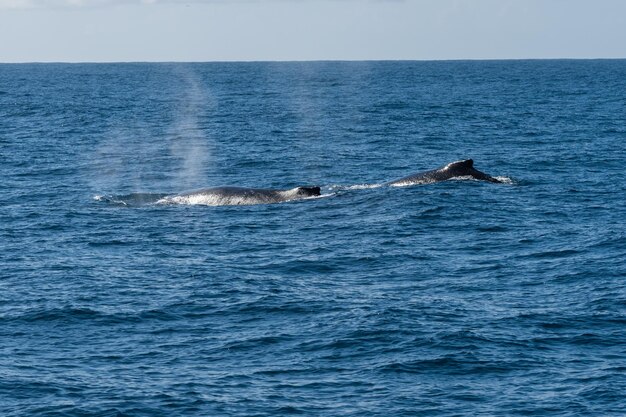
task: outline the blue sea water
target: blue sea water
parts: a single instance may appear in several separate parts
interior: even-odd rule
[[[0,411],[3,416],[507,416],[626,416],[626,174],[626,60],[556,61],[228,63],[185,64],[53,64],[0,65]],[[220,185],[273,188],[321,185],[323,198],[276,204],[237,206],[156,204],[160,196]],[[473,158],[478,169],[505,180],[504,185],[461,179],[407,187],[379,187],[375,185],[463,158]]]

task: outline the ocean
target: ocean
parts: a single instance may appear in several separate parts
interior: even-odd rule
[[[0,64],[0,416],[626,416],[626,174],[626,60],[524,60],[520,61],[47,64]],[[319,185],[322,196],[273,204],[208,205],[200,201],[163,204],[162,197],[213,186],[284,189]],[[405,187],[383,186],[385,182],[471,157],[476,168],[504,181],[499,184],[462,178]]]

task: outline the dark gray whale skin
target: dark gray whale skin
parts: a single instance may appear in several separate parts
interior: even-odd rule
[[[174,196],[170,200],[176,200],[192,198],[206,199],[212,205],[238,205],[261,204],[269,204],[301,199],[316,196],[320,196],[321,192],[320,187],[297,187],[292,189],[284,190],[256,188],[236,187],[213,187],[187,192]]]
[[[418,173],[386,183],[386,185],[393,186],[402,186],[406,185],[431,183],[443,181],[457,177],[471,177],[475,179],[496,183],[503,182],[489,175],[477,170],[473,166],[473,159],[468,159],[450,163],[446,165],[436,169]]]

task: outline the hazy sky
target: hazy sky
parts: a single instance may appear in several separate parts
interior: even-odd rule
[[[96,61],[340,60],[415,59],[591,58],[626,58],[626,0],[204,0],[0,0],[0,62],[67,61],[71,62]]]

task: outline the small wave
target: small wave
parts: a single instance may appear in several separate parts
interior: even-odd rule
[[[480,232],[489,232],[493,233],[498,232],[504,232],[508,231],[508,228],[502,226],[496,225],[489,225],[485,226],[479,226],[475,229]]]
[[[562,249],[564,250],[559,250],[545,251],[528,254],[524,255],[520,255],[519,258],[544,259],[556,259],[569,257],[577,255],[581,252],[573,249]]]
[[[500,374],[509,372],[521,367],[510,363],[480,360],[470,355],[467,357],[458,357],[446,356],[429,359],[425,359],[406,362],[393,362],[380,366],[379,370],[383,372],[398,373],[407,373],[411,374],[429,372],[435,372],[452,375],[459,374]]]
[[[29,311],[22,314],[14,316],[7,316],[3,317],[4,320],[15,321],[21,321],[30,323],[37,322],[62,321],[68,321],[86,319],[96,319],[101,317],[102,313],[88,308],[67,307],[63,308],[41,309]]]
[[[163,308],[135,311],[102,311],[86,307],[67,306],[44,309],[36,309],[23,312],[17,314],[0,316],[0,322],[44,323],[49,322],[55,322],[72,323],[86,321],[93,322],[106,323],[143,322],[147,320],[164,322],[177,320],[181,317],[175,306],[168,306]]]

